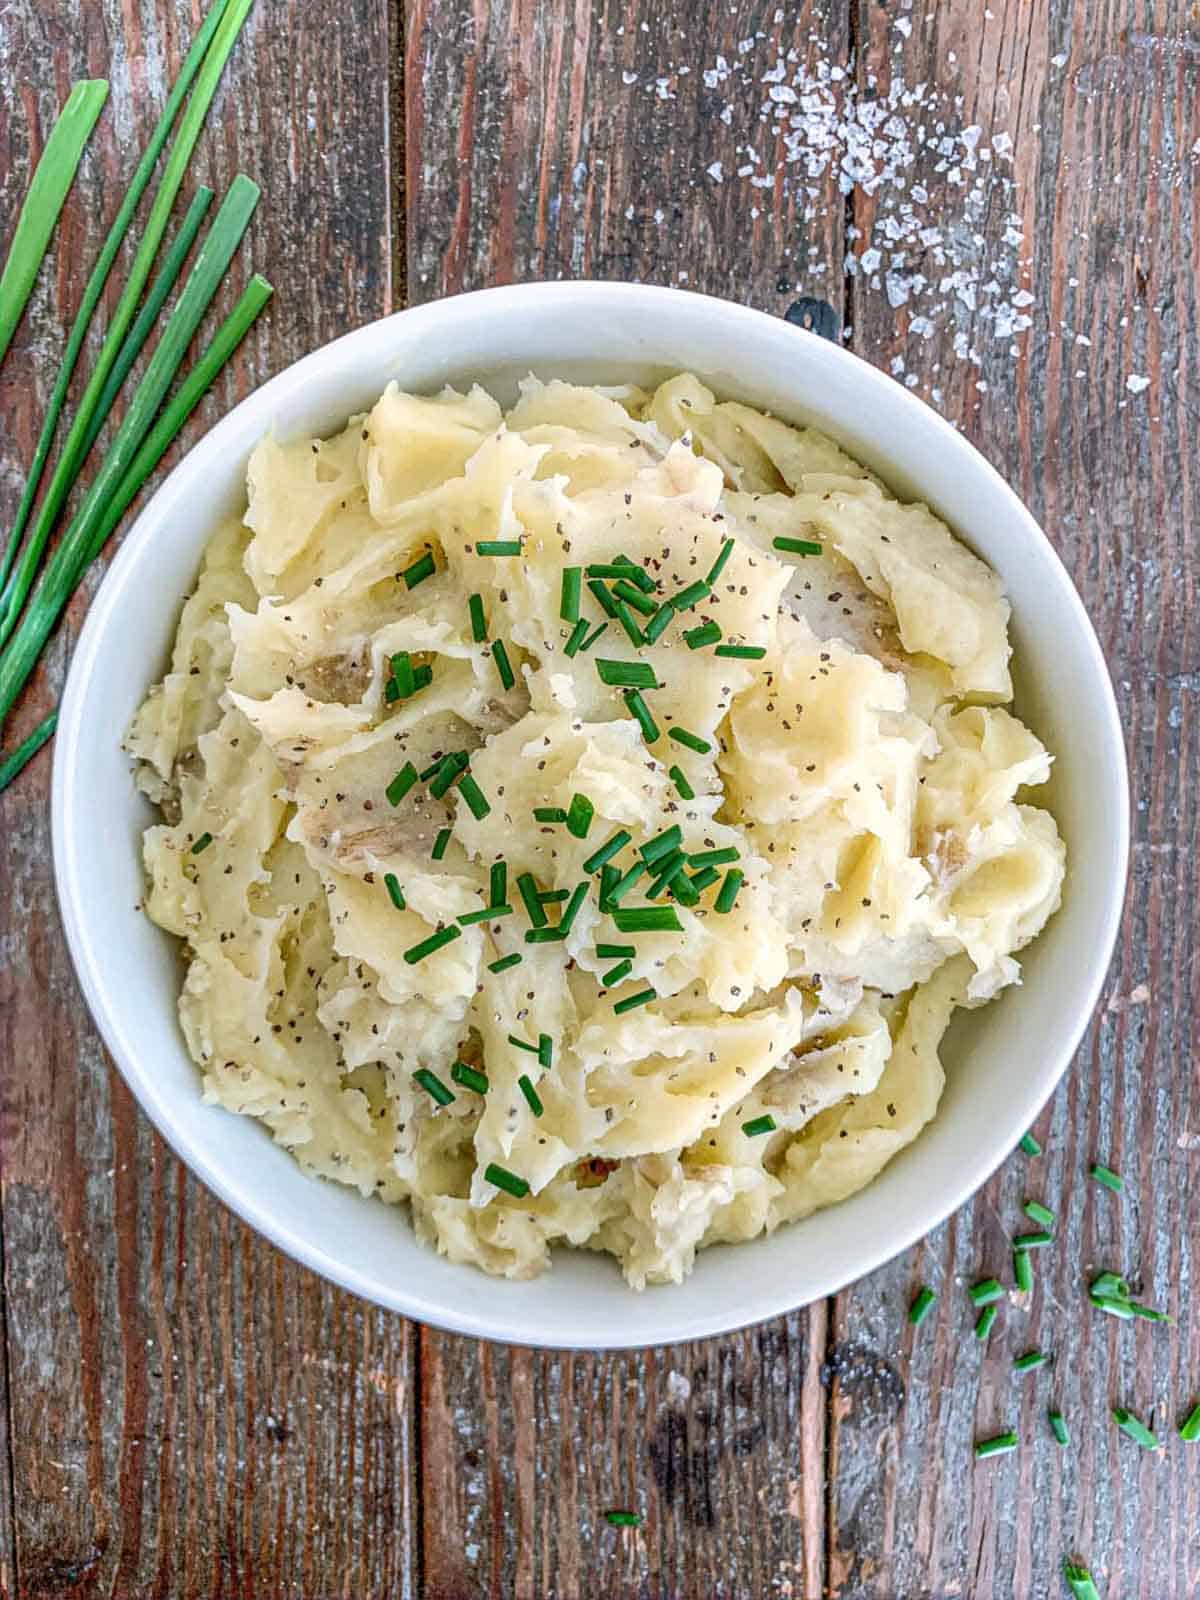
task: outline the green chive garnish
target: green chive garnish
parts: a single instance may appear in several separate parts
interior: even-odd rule
[[[1040,1230],[1016,1236],[1013,1241],[1014,1250],[1023,1251],[1044,1247],[1053,1243],[1053,1234],[1047,1230]]]
[[[420,1069],[413,1073],[414,1081],[424,1088],[439,1105],[443,1106],[451,1104],[455,1098],[453,1093],[436,1074],[427,1069]]]
[[[576,622],[572,632],[564,647],[564,652],[567,657],[574,657],[581,647],[588,632],[589,625],[586,619],[581,619]]]
[[[653,743],[660,737],[660,730],[638,689],[624,690],[623,698],[630,712],[638,722],[647,743]]]
[[[564,807],[535,807],[533,811],[534,820],[544,824],[560,824],[566,821],[568,815]]]
[[[481,556],[496,557],[515,557],[521,554],[521,541],[517,540],[485,540],[476,542],[476,553]]]
[[[621,1527],[631,1527],[636,1528],[642,1526],[642,1519],[640,1515],[633,1512],[621,1510],[609,1510],[604,1513],[606,1521],[612,1526]]]
[[[648,870],[644,862],[638,861],[623,875],[617,877],[616,881],[605,891],[605,898],[609,907],[615,907],[618,903],[640,879]]]
[[[1145,1449],[1150,1450],[1158,1450],[1160,1442],[1155,1434],[1135,1415],[1124,1408],[1118,1407],[1113,1409],[1112,1416],[1119,1429]]]
[[[460,928],[454,924],[450,924],[404,952],[404,960],[410,964],[415,964],[462,936]]]
[[[644,591],[653,590],[654,580],[646,570],[628,558],[610,563],[593,563],[588,565],[586,571],[589,579],[621,579],[634,582]]]
[[[537,1053],[540,1064],[544,1070],[550,1070],[552,1065],[553,1051],[553,1041],[551,1035],[540,1032],[537,1049]]]
[[[583,862],[583,871],[593,873],[605,865],[631,841],[631,835],[627,830],[621,829],[596,851]]]
[[[507,864],[504,860],[494,863],[490,870],[490,898],[492,903],[497,905],[505,903],[507,894]]]
[[[534,927],[525,933],[525,942],[533,944],[546,944],[565,941],[566,934],[561,925]]]
[[[670,894],[680,904],[691,907],[699,903],[699,892],[694,887],[689,877],[684,873],[673,876],[670,883]]]
[[[511,1035],[507,1035],[507,1042],[515,1047],[536,1055],[538,1051],[538,1046],[517,1036]]]
[[[1139,1302],[1129,1301],[1129,1309],[1134,1317],[1157,1323],[1169,1323],[1173,1320],[1167,1313],[1151,1308]]]
[[[1049,1425],[1055,1439],[1062,1446],[1069,1445],[1069,1434],[1067,1426],[1061,1412],[1055,1409],[1050,1409],[1047,1414]]]
[[[723,883],[714,903],[715,909],[718,913],[726,914],[732,911],[744,879],[743,870],[733,867],[726,875]]]
[[[596,670],[602,682],[609,686],[641,688],[657,688],[658,684],[653,667],[647,663],[619,661],[607,658],[596,658],[595,664]]]
[[[486,620],[482,598],[477,592],[469,596],[468,607],[471,621],[472,637],[474,642],[479,643],[486,641],[487,635]]]
[[[470,926],[498,919],[513,913],[513,906],[506,904],[493,904],[470,913],[459,915],[456,920],[463,927]]]
[[[727,538],[707,575],[707,583],[711,586],[715,586],[733,552],[736,541],[732,538]]]
[[[709,584],[702,580],[697,580],[672,596],[672,602],[677,610],[688,609],[709,596],[711,592]]]
[[[978,1460],[1015,1451],[1018,1447],[1018,1438],[1016,1432],[1008,1431],[987,1439],[978,1441],[974,1444],[974,1454]]]
[[[620,622],[632,644],[639,647],[646,643],[641,629],[625,601],[617,598],[614,602],[615,617]]]
[[[616,605],[604,583],[596,579],[589,579],[587,586],[609,619],[616,619]]]
[[[1002,1300],[1005,1295],[1005,1291],[1001,1284],[994,1277],[983,1280],[968,1288],[968,1293],[974,1305],[978,1307]]]
[[[410,760],[396,775],[387,787],[385,792],[389,803],[394,807],[398,806],[403,798],[418,781],[418,772]]]
[[[682,799],[689,801],[695,798],[695,793],[682,769],[676,765],[669,767],[669,775]]]
[[[1096,1298],[1114,1298],[1124,1300],[1128,1299],[1131,1292],[1130,1284],[1116,1272],[1106,1271],[1098,1275],[1089,1287],[1091,1295]]]
[[[655,881],[646,891],[647,899],[656,899],[661,893],[678,875],[686,870],[687,859],[683,850],[671,850],[665,857],[659,857],[650,868],[657,875]]]
[[[1030,1252],[1016,1249],[1013,1253],[1013,1266],[1015,1283],[1018,1290],[1025,1293],[1031,1292],[1033,1287],[1033,1277],[1032,1258]]]
[[[652,987],[648,987],[616,1003],[613,1008],[615,1014],[622,1014],[650,1002],[657,998],[657,991]]]
[[[645,861],[653,867],[654,863],[678,849],[682,842],[682,830],[678,824],[674,824],[648,840],[640,849],[640,853]]]
[[[725,658],[755,660],[762,659],[766,653],[766,648],[762,646],[720,644],[714,651],[715,656]]]
[[[404,571],[403,576],[406,586],[410,591],[436,572],[436,563],[432,552],[427,552]]]
[[[472,774],[467,770],[459,782],[459,792],[475,819],[480,821],[490,813],[492,808]]]
[[[1020,1147],[1028,1156],[1039,1156],[1042,1152],[1042,1147],[1032,1133],[1028,1131],[1020,1139]]]
[[[647,644],[655,643],[670,624],[675,615],[673,603],[668,600],[659,607],[648,620],[643,630],[645,640]]]
[[[704,867],[700,872],[691,875],[689,882],[694,893],[699,895],[720,878],[720,871],[714,866]]]
[[[466,751],[449,752],[442,758],[430,783],[430,794],[436,798],[442,798],[458,779],[460,774],[466,771],[470,759]]]
[[[692,868],[697,868],[724,865],[738,860],[740,856],[740,850],[736,845],[694,853],[689,856],[689,863]]]
[[[565,621],[578,624],[580,618],[580,610],[582,586],[582,569],[576,566],[563,569],[561,584],[560,617]]]
[[[1089,1169],[1089,1175],[1098,1182],[1114,1192],[1121,1193],[1124,1188],[1124,1181],[1122,1177],[1106,1166],[1094,1162]]]
[[[567,830],[572,836],[581,839],[586,838],[595,814],[595,805],[586,795],[574,794],[566,818]]]
[[[588,885],[586,881],[577,885],[565,907],[558,925],[558,930],[564,937],[570,930],[587,893]]]
[[[608,943],[597,943],[595,947],[596,956],[600,959],[621,959],[636,956],[636,946],[632,945]]]
[[[685,631],[683,635],[685,642],[692,651],[707,645],[718,642],[722,637],[722,631],[719,625],[714,621],[710,621]]]
[[[773,548],[782,552],[806,556],[821,554],[823,546],[820,542],[804,539],[784,537],[776,537],[773,541]]]
[[[1065,1579],[1071,1589],[1074,1600],[1102,1600],[1087,1566],[1065,1560],[1063,1570]]]
[[[929,1286],[923,1286],[910,1305],[908,1316],[910,1323],[917,1327],[927,1317],[936,1300],[936,1293]]]
[[[618,906],[612,913],[613,921],[620,932],[631,933],[655,931],[683,931],[676,912],[673,907],[637,907],[625,909]]]
[[[544,1112],[544,1106],[530,1078],[523,1073],[518,1079],[518,1086],[530,1109],[534,1116],[540,1118]]]
[[[512,689],[515,683],[515,676],[504,643],[498,639],[492,643],[492,653],[503,688],[507,691]]]
[[[1052,1358],[1050,1354],[1039,1350],[1032,1350],[1013,1360],[1014,1371],[1023,1372],[1034,1370],[1050,1363]]]
[[[444,857],[451,837],[452,831],[450,827],[445,827],[438,831],[432,850],[431,856],[434,861],[441,861]]]
[[[410,652],[400,651],[391,657],[391,673],[401,699],[410,697],[415,692],[415,679]]]
[[[623,959],[601,976],[600,982],[603,987],[609,988],[623,981],[632,970],[632,961],[628,959]]]
[[[1023,1205],[1023,1209],[1026,1215],[1033,1221],[1040,1224],[1043,1228],[1052,1229],[1056,1221],[1056,1214],[1040,1202],[1033,1200],[1026,1200]]]
[[[1179,1428],[1179,1435],[1184,1442],[1196,1442],[1200,1437],[1200,1403],[1197,1403]]]
[[[678,727],[672,727],[668,732],[668,736],[696,753],[707,754],[713,749],[711,743],[688,730]]]
[[[1091,1302],[1096,1308],[1122,1320],[1131,1320],[1135,1317],[1129,1301],[1111,1297],[1102,1297],[1094,1295],[1089,1295]]]
[[[645,616],[655,616],[659,609],[655,600],[645,593],[638,587],[625,579],[620,579],[613,585],[612,592],[614,596]]]
[[[190,853],[194,856],[201,854],[214,842],[212,832],[205,831],[198,837],[192,845]]]
[[[488,964],[488,970],[495,974],[499,974],[520,963],[523,957],[521,952],[513,952]]]
[[[535,928],[544,927],[548,920],[538,892],[536,881],[531,873],[527,872],[518,875],[517,886],[530,921]]]
[[[557,904],[567,900],[570,892],[565,889],[554,889],[556,890],[539,891],[539,900],[544,904]]]
[[[755,1137],[776,1131],[777,1125],[773,1117],[767,1113],[756,1118],[751,1119],[742,1124],[742,1133],[748,1137]]]
[[[985,1306],[974,1326],[974,1335],[977,1340],[982,1341],[986,1340],[992,1330],[998,1314],[998,1306],[993,1303]]]
[[[580,648],[584,653],[590,650],[599,638],[606,630],[608,626],[608,622],[603,622],[596,627],[583,641]]]
[[[484,1073],[460,1061],[455,1061],[451,1070],[451,1081],[482,1095],[488,1093],[489,1081]]]
[[[529,1185],[527,1181],[494,1163],[489,1163],[485,1169],[484,1176],[486,1181],[516,1198],[523,1198],[529,1194]]]
[[[396,875],[391,872],[386,872],[384,879],[385,885],[393,906],[398,910],[402,911],[406,909],[406,903],[402,888]]]

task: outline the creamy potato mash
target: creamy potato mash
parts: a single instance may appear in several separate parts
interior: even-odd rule
[[[611,1252],[633,1286],[682,1279],[702,1244],[745,1240],[856,1192],[935,1114],[943,1082],[938,1046],[955,1006],[983,1003],[1020,976],[1016,956],[1058,905],[1065,855],[1052,816],[1022,798],[1049,775],[1050,755],[1010,711],[1008,608],[998,580],[924,505],[904,504],[827,438],[715,396],[684,374],[649,393],[527,380],[507,413],[481,388],[420,398],[393,387],[332,440],[262,441],[250,462],[246,516],[216,532],[179,628],[170,672],[144,703],[128,739],[142,786],[164,817],[145,834],[148,914],[186,943],[180,1019],[209,1101],[259,1118],[308,1171],[410,1206],[419,1234],[453,1259],[516,1278],[540,1273],[555,1242]]]

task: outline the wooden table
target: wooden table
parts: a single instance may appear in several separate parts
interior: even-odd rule
[[[493,1348],[407,1324],[328,1287],[247,1231],[194,1181],[153,1134],[103,1053],[77,992],[55,914],[49,858],[46,754],[0,804],[0,1091],[3,1095],[4,1445],[0,1475],[0,1589],[8,1596],[572,1597],[850,1597],[1057,1596],[1064,1554],[1089,1559],[1108,1597],[1178,1600],[1200,1594],[1200,1454],[1172,1437],[1178,1407],[1200,1394],[1200,1320],[1191,1311],[1200,1218],[1200,1097],[1197,1079],[1200,617],[1196,216],[1200,7],[1176,0],[921,0],[911,9],[852,0],[408,0],[260,0],[199,149],[196,172],[220,188],[241,168],[264,185],[249,255],[279,286],[277,302],[186,435],[190,443],[234,400],[309,348],[398,306],[482,285],[545,276],[634,277],[720,293],[780,315],[805,294],[830,302],[859,354],[903,372],[1007,474],[1046,525],[1097,621],[1126,717],[1137,805],[1133,882],[1118,956],[1086,1044],[1036,1130],[1047,1151],[1038,1164],[1016,1158],[927,1241],[826,1304],[705,1345],[600,1357]],[[798,199],[765,105],[764,73],[790,47],[801,64],[838,63],[867,95],[895,78],[936,87],[954,124],[1012,135],[1011,195],[994,188],[964,235],[962,190],[920,155],[930,210],[983,265],[1003,257],[1032,298],[1011,338],[947,288],[931,333],[842,261],[886,196],[843,195],[830,171]],[[0,234],[6,233],[32,154],[73,77],[114,73],[114,96],[0,388],[0,504],[10,514],[82,276],[200,11],[200,0],[16,0],[0,8]],[[1029,1189],[1060,1211],[1059,1245],[1040,1262],[1033,1301],[981,1352],[961,1284],[1000,1263]],[[1178,1323],[1128,1326],[1089,1310],[1080,1293],[1091,1265],[1122,1265]],[[10,732],[22,731],[54,701],[87,600],[81,596]],[[1154,1414],[1173,1443],[1154,1457],[1118,1435],[1106,1417],[1112,1403]],[[1013,1421],[1026,1440],[1020,1454],[974,1466],[971,1439]],[[1015,1381],[1012,1354],[1039,1344],[1055,1351],[1053,1373]],[[914,1334],[904,1311],[921,1281],[941,1290],[935,1317]],[[1122,1201],[1085,1179],[1098,1154],[1131,1180]],[[1060,1452],[1043,1423],[1047,1397],[1059,1396],[1074,1437]],[[633,1504],[646,1514],[640,1532],[611,1529],[603,1510]]]

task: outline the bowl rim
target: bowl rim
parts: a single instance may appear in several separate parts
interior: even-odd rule
[[[690,310],[705,307],[731,325],[770,326],[846,365],[862,388],[879,392],[976,477],[987,476],[1056,571],[1071,624],[1085,647],[1105,718],[1100,741],[1112,759],[1111,784],[1115,806],[1111,880],[1083,969],[1078,1013],[1057,1054],[1014,1095],[1024,1127],[1033,1122],[1068,1068],[1095,1011],[1119,930],[1124,905],[1130,846],[1129,776],[1123,731],[1109,669],[1090,618],[1057,551],[1014,489],[962,433],[910,391],[845,347],[764,312],[713,296],[651,285],[580,279],[554,282],[531,281],[479,290],[409,307],[363,325],[307,353],[247,395],[186,452],[144,505],[123,538],[90,605],[72,657],[61,702],[52,773],[51,834],[55,884],[68,950],[92,1019],[139,1106],[190,1171],[243,1221],[304,1266],[367,1301],[444,1330],[518,1346],[564,1349],[652,1348],[637,1337],[634,1317],[629,1335],[563,1341],[542,1339],[508,1312],[474,1311],[438,1302],[416,1288],[378,1281],[337,1259],[276,1216],[268,1200],[239,1188],[207,1160],[142,1068],[93,955],[70,817],[81,802],[86,782],[75,759],[85,707],[86,685],[113,621],[115,598],[141,550],[212,459],[234,441],[251,413],[269,416],[273,402],[318,374],[351,370],[359,352],[378,347],[399,324],[434,341],[441,326],[461,316],[466,304],[495,316],[568,313],[583,300],[624,302],[621,311],[651,313],[656,304],[687,302]],[[868,1246],[860,1242],[850,1269],[826,1273],[827,1281],[798,1301],[785,1282],[747,1308],[714,1306],[704,1315],[681,1316],[661,1345],[728,1333],[829,1297],[891,1260],[938,1226],[984,1185],[1015,1147],[1011,1144],[991,1153],[956,1184],[930,1198],[908,1227]],[[670,1294],[670,1286],[648,1292]]]

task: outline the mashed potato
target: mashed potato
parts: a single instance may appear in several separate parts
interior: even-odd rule
[[[985,1002],[1020,975],[1015,957],[1058,905],[1065,856],[1052,816],[1022,798],[1049,775],[1050,755],[1010,711],[1008,609],[998,580],[925,506],[904,504],[826,438],[715,396],[686,374],[649,394],[527,380],[507,414],[482,388],[423,399],[391,386],[372,410],[332,440],[262,441],[250,462],[246,516],[216,533],[178,631],[170,673],[149,695],[128,738],[142,787],[164,816],[145,836],[149,915],[187,944],[179,1015],[208,1100],[260,1119],[308,1171],[410,1206],[419,1234],[453,1259],[516,1278],[542,1272],[555,1242],[612,1252],[632,1286],[682,1279],[702,1244],[745,1240],[857,1191],[935,1115],[943,1080],[938,1045],[955,1006]]]

